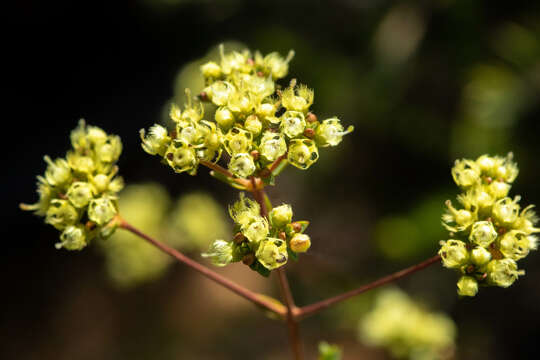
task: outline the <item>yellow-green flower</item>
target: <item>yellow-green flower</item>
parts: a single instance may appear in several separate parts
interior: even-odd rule
[[[38,176],[38,186],[39,202],[30,205],[21,204],[22,210],[33,210],[37,215],[45,216],[45,222],[53,226],[62,232],[56,247],[71,250],[82,250],[95,236],[106,237],[114,232],[116,224],[108,225],[117,213],[117,193],[123,188],[123,181],[121,177],[117,176],[118,168],[115,164],[122,150],[122,143],[118,136],[108,134],[100,128],[93,126],[88,126],[82,119],[70,135],[71,143],[73,148],[66,153],[65,158],[59,158],[53,161],[48,156],[44,158],[48,166],[43,176]]]

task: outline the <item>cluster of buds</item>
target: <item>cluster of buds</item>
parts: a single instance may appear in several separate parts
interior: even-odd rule
[[[450,240],[441,243],[440,253],[444,267],[455,269],[462,275],[457,284],[458,294],[464,296],[476,296],[479,285],[509,287],[524,271],[518,270],[517,261],[527,256],[529,251],[537,248],[537,238],[534,234],[540,231],[535,225],[538,220],[530,205],[521,210],[519,205],[520,195],[513,198],[508,197],[511,186],[518,173],[517,165],[513,162],[511,153],[504,158],[482,155],[476,161],[464,159],[456,161],[452,171],[452,175],[456,183],[464,192],[456,198],[463,208],[456,209],[448,199],[446,203],[447,211],[442,217],[443,225],[450,233]]]
[[[53,226],[61,232],[60,240],[55,247],[71,250],[79,250],[83,248],[95,237],[108,237],[115,231],[115,225],[112,221],[118,211],[117,200],[117,194],[123,187],[122,177],[116,176],[119,168],[115,165],[122,151],[122,143],[118,136],[108,134],[98,127],[88,126],[81,120],[78,127],[71,132],[71,142],[73,149],[67,152],[66,157],[53,160],[47,156],[43,157],[48,165],[44,176],[38,176],[37,191],[39,195],[39,201],[33,205],[24,204],[20,205],[23,210],[33,210],[37,215],[45,216],[45,222]]]
[[[194,176],[201,161],[217,162],[224,151],[228,154],[228,169],[235,177],[244,178],[266,172],[273,162],[286,157],[289,163],[301,169],[307,169],[319,159],[318,147],[337,146],[344,135],[353,131],[353,126],[345,130],[337,117],[319,122],[310,109],[314,99],[314,91],[303,85],[297,86],[294,79],[286,89],[280,90],[275,81],[287,75],[289,62],[295,54],[291,51],[285,59],[275,52],[264,56],[257,52],[253,55],[249,51],[225,53],[222,46],[220,63],[210,61],[200,67],[207,86],[195,101],[187,89],[188,100],[183,111],[174,104],[169,115],[176,125],[172,132],[160,125],[154,125],[147,134],[141,129],[142,147],[147,152],[160,157],[177,172],[186,172]],[[214,104],[213,117],[205,120],[201,100]]]
[[[285,265],[289,258],[297,259],[298,253],[305,253],[311,245],[310,237],[303,233],[308,225],[307,221],[292,221],[293,214],[291,206],[286,204],[273,208],[267,218],[260,215],[260,207],[258,203],[247,198],[241,193],[239,201],[229,208],[230,217],[235,221],[234,235],[232,241],[216,240],[211,244],[207,253],[201,255],[210,259],[215,266],[224,266],[232,262],[242,261],[247,266],[263,275],[267,276],[272,270]]]

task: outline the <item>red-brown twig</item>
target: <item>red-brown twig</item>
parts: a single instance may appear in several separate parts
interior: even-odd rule
[[[289,334],[289,339],[294,356],[296,360],[300,360],[304,359],[303,346],[300,337],[299,326],[298,322],[299,320],[296,315],[298,308],[296,307],[284,268],[280,266],[277,271],[281,292],[287,309],[286,317]]]
[[[344,293],[328,299],[306,306],[299,308],[296,315],[299,319],[303,319],[333,305],[373,289],[394,281],[412,274],[440,261],[441,259],[440,255],[436,255],[420,263],[381,278],[377,280],[353,290]]]
[[[240,178],[236,178],[231,172],[219,165],[215,163],[203,160],[200,160],[199,163],[204,166],[208,167],[210,169],[223,175],[233,181],[245,187],[246,189],[250,190],[251,184],[252,183],[248,180]]]
[[[268,168],[270,172],[272,172],[279,166],[282,161],[282,160],[286,159],[288,155],[287,152],[286,153],[278,157]]]
[[[300,360],[304,359],[303,347],[300,336],[298,320],[296,316],[298,309],[295,304],[290,288],[284,268],[280,266],[277,270],[278,279],[281,293],[287,309],[286,316],[289,335],[289,340],[294,357],[296,360]],[[268,217],[268,210],[266,206],[265,197],[266,196],[264,188],[258,188],[254,186],[254,190],[252,192],[253,196],[260,206],[261,216]],[[252,179],[254,185],[257,183],[255,179]]]
[[[253,303],[262,307],[282,317],[286,317],[286,310],[280,305],[267,300],[261,296],[228,279],[199,263],[189,258],[175,249],[154,239],[153,238],[137,229],[122,219],[117,219],[120,228],[124,229],[140,237],[164,252],[173,257],[180,262],[200,273],[211,280]]]

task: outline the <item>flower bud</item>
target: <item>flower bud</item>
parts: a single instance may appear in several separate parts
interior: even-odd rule
[[[458,210],[453,206],[451,200],[446,200],[445,204],[449,210],[444,214],[442,218],[444,222],[443,224],[448,230],[453,231],[462,231],[466,229],[475,222],[476,218],[477,218],[476,213],[463,209]],[[447,223],[455,223],[458,227],[453,227],[448,225]]]
[[[479,181],[480,177],[480,168],[474,161],[465,159],[463,160],[456,160],[454,167],[452,169],[452,175],[457,185],[461,187],[467,187],[471,186]]]
[[[283,91],[281,99],[282,99],[282,105],[288,110],[298,111],[302,112],[306,112],[309,108],[313,102],[314,95],[313,90],[309,89],[304,85],[301,85],[297,87],[290,86]]]
[[[488,192],[495,198],[502,198],[508,195],[509,191],[511,187],[512,186],[507,183],[502,181],[493,181],[492,183],[487,186]]]
[[[75,223],[78,217],[78,214],[75,208],[66,200],[57,199],[53,199],[50,203],[49,207],[46,214],[45,222],[52,225],[59,230],[65,229],[66,227]]]
[[[246,153],[238,153],[233,156],[230,161],[228,167],[231,172],[236,176],[245,178],[249,176],[255,172],[256,168],[254,161],[250,154]]]
[[[142,142],[142,147],[144,151],[152,155],[156,155],[163,156],[167,148],[171,142],[171,138],[169,137],[167,129],[160,125],[156,124],[149,129],[149,134],[145,136],[145,130],[143,129],[140,130],[140,135]]]
[[[117,210],[111,199],[107,197],[103,197],[91,200],[88,207],[88,218],[99,226],[107,224],[117,214]]]
[[[237,232],[234,237],[233,240],[236,244],[239,244],[245,241],[246,239],[246,238],[241,232]]]
[[[236,91],[229,96],[227,104],[230,110],[234,113],[246,114],[252,111],[254,105],[251,99],[252,98],[251,94],[238,91]]]
[[[22,210],[29,211],[34,211],[36,215],[42,216],[46,215],[46,213],[50,205],[51,200],[53,196],[53,189],[46,181],[42,176],[38,176],[37,190],[39,197],[39,201],[34,204],[28,204],[22,203],[19,205]]]
[[[207,87],[205,91],[208,95],[210,99],[215,105],[222,106],[227,104],[229,100],[236,92],[236,88],[231,83],[224,81],[218,81]]]
[[[538,218],[533,210],[534,206],[530,205],[523,209],[520,215],[516,221],[512,226],[516,229],[525,232],[526,234],[530,234],[540,232],[540,228],[536,228],[534,225],[538,222]]]
[[[221,106],[216,110],[215,115],[215,120],[220,127],[224,130],[228,130],[234,124],[235,120],[233,113],[226,107],[225,106]]]
[[[469,259],[469,255],[468,251],[464,242],[457,240],[448,240],[443,244],[441,248],[438,252],[442,259],[443,265],[448,268],[457,268],[467,263]]]
[[[520,275],[524,275],[524,270],[518,270],[516,262],[511,259],[505,258],[500,260],[493,260],[488,263],[487,268],[487,278],[488,282],[492,285],[498,286],[506,288],[513,284],[513,283]]]
[[[94,191],[89,183],[85,182],[74,182],[69,188],[66,195],[71,203],[77,208],[81,208],[86,206],[90,201],[93,197],[93,193]]]
[[[497,233],[494,228],[492,223],[488,221],[479,221],[475,223],[474,222],[469,239],[471,242],[480,246],[485,247],[489,246],[497,237]]]
[[[258,243],[266,238],[268,234],[269,230],[269,226],[267,220],[259,216],[252,221],[249,225],[242,230],[243,235],[252,243]]]
[[[288,258],[286,242],[282,240],[274,238],[268,238],[260,242],[259,246],[255,255],[259,261],[263,266],[269,270],[272,270],[284,265],[287,261]]]
[[[281,117],[281,123],[280,127],[281,131],[290,138],[293,138],[303,133],[306,126],[305,118],[303,113],[298,111],[286,111]]]
[[[202,73],[205,78],[219,78],[221,75],[221,67],[216,63],[212,61],[209,61],[201,66],[200,69]]]
[[[483,247],[479,246],[478,246],[471,250],[470,256],[473,263],[479,266],[481,266],[487,264],[491,259],[491,254],[488,250]]]
[[[186,171],[192,172],[197,168],[198,163],[194,149],[187,144],[181,140],[174,140],[166,151],[165,158],[168,164],[172,167],[175,172],[180,173]]]
[[[255,136],[257,136],[262,130],[263,125],[262,123],[256,115],[251,115],[249,116],[248,116],[244,123],[244,128],[250,132]]]
[[[61,242],[55,244],[56,249],[64,248],[68,250],[81,250],[87,246],[86,236],[86,232],[85,228],[81,225],[74,226],[72,225],[66,228],[62,233],[60,237]]]
[[[311,244],[310,237],[307,235],[298,233],[294,235],[290,241],[290,246],[291,250],[297,253],[301,253],[305,252],[310,248]]]
[[[471,297],[476,295],[478,291],[478,284],[477,280],[472,277],[468,276],[463,276],[458,280],[457,285],[458,291],[458,295],[463,296],[469,296]]]
[[[86,135],[87,139],[90,143],[94,145],[101,144],[107,141],[107,133],[98,127],[94,126],[87,126],[86,129]]]
[[[258,99],[262,99],[273,94],[275,90],[274,82],[271,77],[265,77],[267,78],[256,76],[248,76],[245,82],[251,94],[252,94]]]
[[[90,146],[89,141],[87,134],[87,128],[84,119],[80,119],[78,125],[75,129],[70,132],[70,138],[72,145],[75,150],[82,150]]]
[[[98,174],[95,176],[90,178],[91,181],[98,193],[100,193],[105,192],[108,188],[110,184],[109,176],[108,176],[104,174]]]
[[[294,56],[294,52],[292,49],[288,54],[288,55],[284,60],[277,52],[273,52],[265,56],[263,62],[264,67],[268,69],[270,74],[271,74],[273,79],[277,80],[286,76],[288,72],[288,64]]]
[[[49,156],[44,156],[44,160],[47,162],[48,166],[45,172],[45,178],[48,183],[52,186],[59,186],[64,184],[70,181],[72,177],[71,173],[71,169],[67,161],[63,159],[57,159],[53,162]]]
[[[292,139],[289,146],[288,159],[289,163],[296,167],[304,170],[308,168],[317,161],[319,156],[317,147],[312,140],[302,139]]]
[[[521,199],[518,195],[514,200],[506,197],[495,202],[492,212],[495,220],[499,222],[503,225],[510,225],[514,223],[518,219],[520,207],[517,202]]]
[[[276,107],[274,104],[270,103],[262,103],[258,106],[257,111],[257,115],[261,116],[263,118],[267,118],[274,117],[274,116],[276,112]]]
[[[255,262],[256,258],[254,254],[252,253],[248,253],[242,257],[242,263],[248,266],[250,266]]]
[[[95,151],[96,157],[99,161],[107,163],[111,163],[117,161],[122,151],[122,144],[119,136],[109,136],[107,140],[103,143],[94,147]]]
[[[279,206],[272,209],[269,214],[269,218],[273,226],[277,228],[281,228],[292,221],[293,212],[291,206],[288,204],[284,204]]]
[[[249,72],[251,66],[246,62],[250,56],[248,51],[242,53],[235,51],[230,52],[225,55],[223,43],[219,48],[221,59],[221,64],[222,74],[228,75],[234,72]]]
[[[77,172],[87,174],[92,173],[96,168],[94,160],[91,157],[87,156],[80,155],[74,152],[68,152],[66,156],[67,161],[70,167]]]
[[[109,185],[107,190],[113,193],[117,193],[121,191],[123,189],[124,185],[124,181],[122,177],[120,176],[118,176],[113,179],[113,180],[109,182]]]
[[[213,242],[209,247],[208,252],[201,254],[204,258],[209,258],[212,263],[216,266],[220,266],[221,267],[225,266],[233,261],[233,243],[218,239]]]
[[[350,133],[354,130],[354,126],[349,126],[345,132],[344,129],[338,118],[334,117],[335,118],[326,119],[317,127],[315,137],[318,146],[324,147],[331,146],[337,146],[341,142],[344,135]]]
[[[496,178],[509,183],[513,182],[517,176],[519,171],[517,165],[513,160],[513,154],[509,153],[505,159],[503,159],[501,164],[496,168],[495,173]]]
[[[190,122],[188,126],[183,127],[177,126],[177,137],[177,141],[181,140],[187,144],[194,145],[198,145],[203,141],[204,135],[200,130],[196,123]]]
[[[477,164],[482,172],[489,175],[493,175],[495,171],[496,166],[496,162],[494,158],[487,155],[481,155],[476,161]]]
[[[284,154],[287,150],[287,145],[284,138],[282,134],[266,131],[261,138],[260,143],[259,149],[261,156],[265,158],[267,161],[272,162]]]
[[[517,230],[513,230],[504,234],[501,239],[499,248],[502,254],[506,257],[516,261],[523,258],[527,256],[531,248],[530,246],[531,244],[529,236],[522,232]],[[535,242],[531,245],[535,246]],[[535,238],[533,235],[532,237],[534,240]]]
[[[474,200],[478,208],[482,209],[486,209],[492,206],[495,200],[495,198],[488,193],[489,192],[484,191],[483,187],[481,188],[473,190]]]
[[[224,138],[224,146],[226,151],[232,156],[239,153],[246,153],[250,151],[252,147],[252,142],[253,136],[250,132],[243,129],[236,127],[232,127],[227,133]]]

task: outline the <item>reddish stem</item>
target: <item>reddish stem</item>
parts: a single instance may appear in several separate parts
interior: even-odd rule
[[[300,335],[298,321],[296,314],[298,310],[295,304],[285,271],[283,267],[277,268],[278,279],[281,293],[287,309],[286,316],[289,335],[289,340],[294,357],[296,360],[300,360],[304,359],[303,347],[300,339]],[[263,187],[259,188],[254,185],[258,182],[255,178],[252,178],[253,186],[254,184],[252,192],[253,196],[260,206],[260,212],[263,217],[268,217],[268,210],[266,206],[265,197],[266,195]]]
[[[286,159],[288,155],[287,151],[286,153],[277,158],[270,166],[269,168],[270,172],[272,172],[278,167],[282,160]]]
[[[120,218],[117,220],[120,228],[124,229],[142,238],[162,251],[168,254],[211,280],[228,289],[251,302],[279,315],[285,317],[286,313],[284,308],[270,301],[265,300],[259,295],[228,279],[199,263],[189,258],[175,249],[154,239],[131,225],[124,220]]]
[[[229,178],[233,181],[245,187],[246,187],[246,189],[250,190],[251,182],[248,180],[240,178],[236,178],[231,172],[219,165],[215,163],[203,160],[198,161],[200,164],[209,168],[212,170],[222,174],[223,175]]]
[[[440,261],[441,259],[440,255],[436,255],[420,263],[381,278],[361,287],[328,299],[306,306],[300,308],[296,315],[298,318],[303,319],[331,306],[338,303],[373,289],[394,281],[412,274]]]

